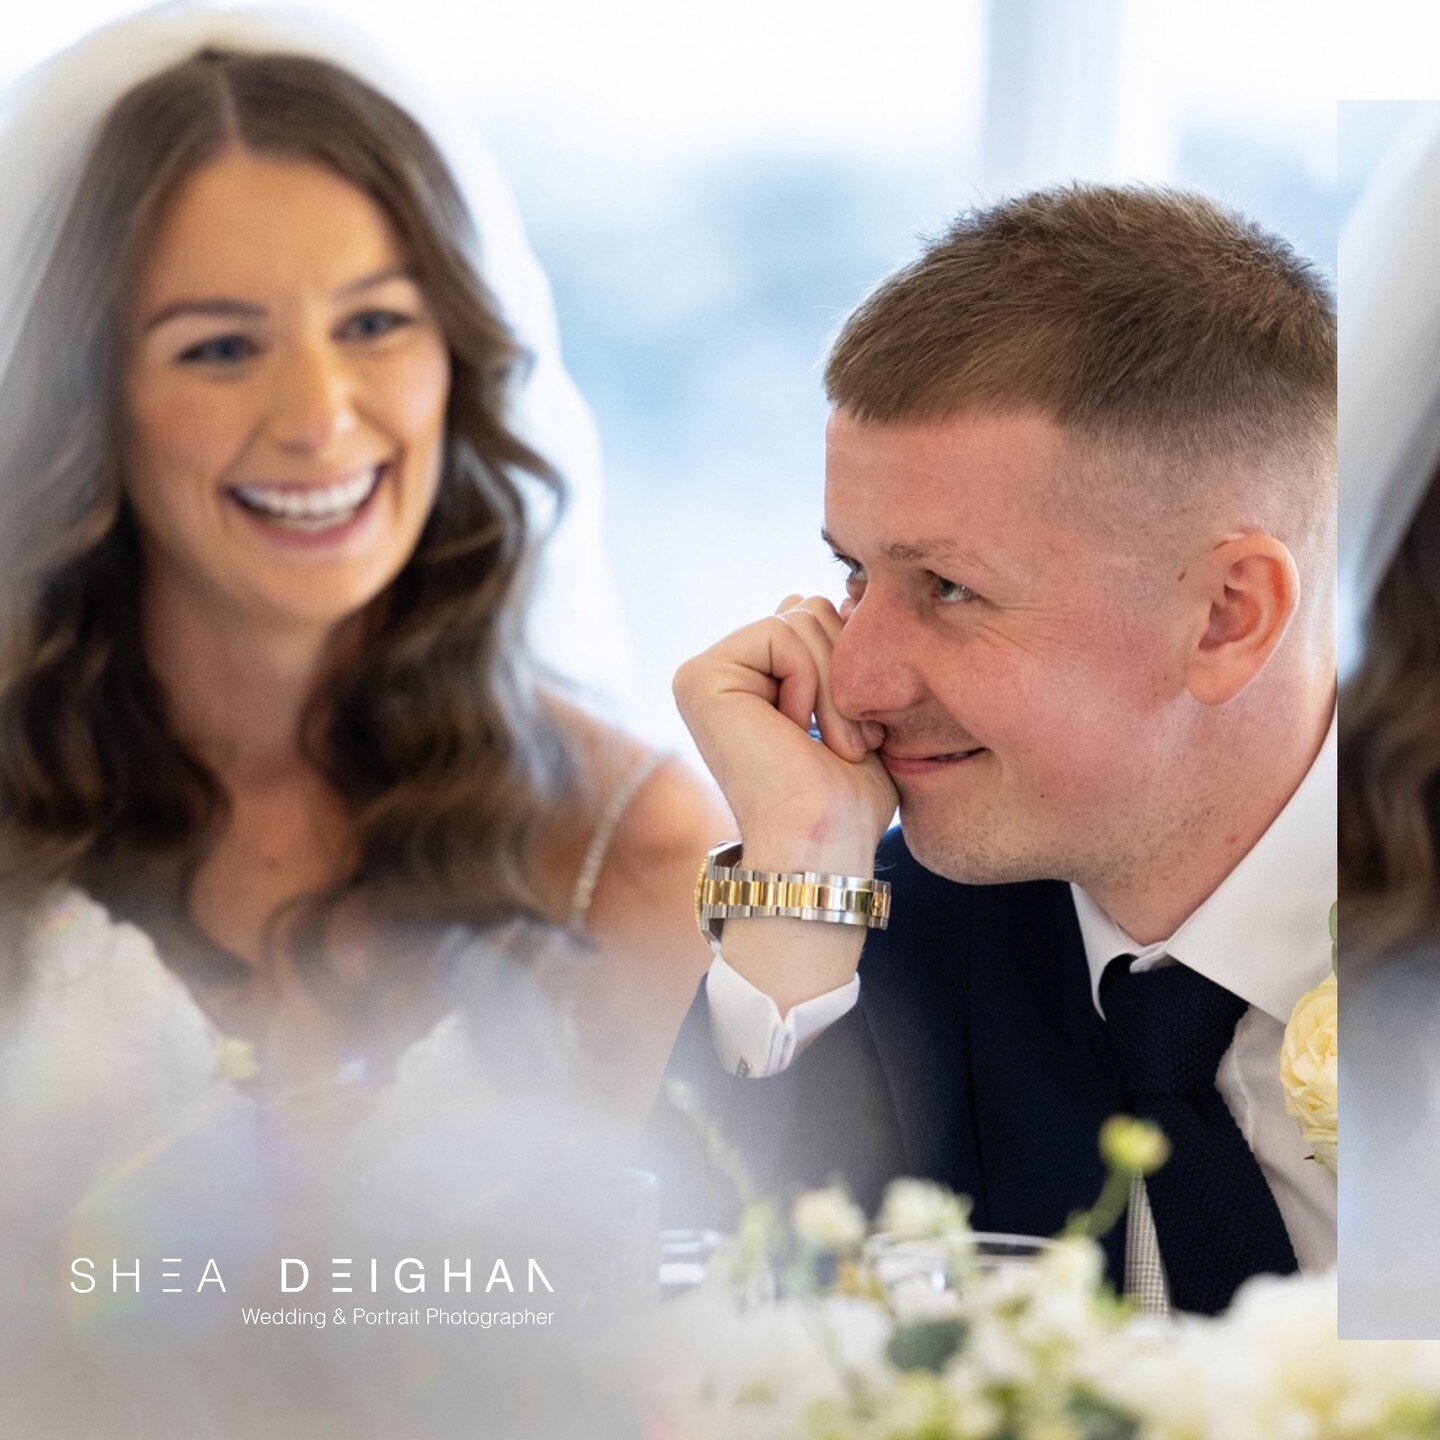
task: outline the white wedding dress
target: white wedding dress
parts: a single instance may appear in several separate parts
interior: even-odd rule
[[[150,936],[72,885],[52,890],[28,927],[28,963],[15,1018],[0,1035],[0,1153],[25,1154],[32,1187],[41,1174],[51,1175],[57,1194],[127,1163],[180,1135],[228,1134],[232,1143],[264,1143],[258,1132],[295,1114],[344,1110],[350,1155],[326,1154],[323,1161],[373,1173],[392,1152],[405,1155],[405,1168],[424,1168],[424,1140],[468,1125],[473,1145],[486,1136],[494,1159],[495,1132],[510,1133],[517,1114],[533,1126],[537,1111],[556,1121],[575,1097],[570,1062],[575,1030],[567,1009],[568,980],[592,959],[583,939],[589,907],[612,839],[625,811],[661,758],[647,752],[615,789],[592,835],[573,888],[565,931],[516,922],[473,936],[452,928],[445,943],[464,972],[459,1001],[398,1053],[389,1072],[373,1084],[362,1062],[345,1064],[331,1077],[288,1092],[245,1084],[254,1065],[246,1043],[224,1035],[183,980],[166,964]],[[582,1120],[578,1107],[563,1114],[569,1126]]]
[[[293,1433],[319,1437],[580,1434],[628,1433],[627,1398],[612,1387],[613,1416],[586,1413],[574,1396],[599,1358],[613,1372],[654,1290],[654,1178],[623,1168],[625,1145],[584,1106],[568,1063],[563,985],[537,972],[535,934],[513,926],[468,939],[459,955],[468,975],[462,1003],[443,1014],[372,1085],[356,1066],[288,1093],[247,1081],[246,1048],[223,1035],[146,934],[72,886],[54,891],[34,918],[28,975],[0,1051],[0,1434],[195,1436]],[[348,1311],[351,1301],[368,1308],[548,1309],[549,1328],[478,1345],[472,1332],[426,1329],[404,1346],[390,1333],[334,1337],[310,1330],[255,1334],[238,1320],[244,1303]],[[318,1294],[282,1295],[277,1274],[280,1256],[308,1256]],[[594,957],[560,933],[540,947],[543,964],[559,974]],[[428,1294],[397,1294],[389,1280],[398,1261],[412,1257],[427,1270]],[[473,1259],[474,1292],[437,1295],[441,1272]],[[338,1255],[352,1258],[356,1294],[331,1295],[326,1272]],[[495,1259],[506,1259],[519,1294],[485,1290]],[[145,1429],[107,1430],[117,1399],[145,1418]],[[78,1256],[91,1260],[96,1290],[76,1295],[69,1268]],[[406,1389],[418,1353],[442,1399]],[[556,1293],[525,1293],[529,1258],[541,1263]],[[227,1290],[195,1288],[213,1258]],[[112,1265],[142,1277],[109,1290]],[[604,840],[580,876],[593,889]],[[168,1263],[180,1294],[158,1292]],[[380,1294],[369,1291],[369,1258],[380,1276]]]
[[[66,887],[51,894],[33,924],[30,962],[16,1020],[0,1045],[0,1125],[14,1137],[19,1126],[35,1151],[46,1148],[45,1136],[87,1135],[108,1154],[137,1152],[202,1113],[215,1120],[253,1110],[261,1103],[240,1084],[248,1067],[244,1045],[223,1034],[184,983],[163,961],[149,935],[129,922],[114,920],[104,907],[78,888]],[[376,1114],[486,1088],[475,1041],[458,1012],[450,1012],[400,1054],[392,1077],[373,1095]],[[506,963],[502,939],[482,945],[492,962]],[[341,1071],[333,1079],[336,1086],[363,1083],[359,1073]]]

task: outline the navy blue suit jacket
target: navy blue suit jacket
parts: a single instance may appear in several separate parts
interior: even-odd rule
[[[926,870],[911,856],[897,828],[881,843],[876,873],[894,886],[893,916],[889,930],[869,934],[861,960],[861,1001],[777,1077],[741,1080],[724,1073],[712,1050],[703,986],[672,1057],[671,1074],[694,1085],[709,1116],[740,1152],[763,1191],[781,1193],[842,1175],[872,1214],[887,1180],[902,1174],[933,1178],[972,1198],[975,1228],[1044,1236],[1059,1231],[1073,1211],[1093,1205],[1105,1177],[1096,1139],[1103,1120],[1126,1107],[1096,1008],[1070,887],[1054,880],[991,886],[958,885]],[[727,1223],[732,1200],[692,1149],[677,1163],[683,1142],[658,1159],[668,1224]],[[1105,1241],[1111,1276],[1118,1282],[1123,1273],[1123,1223]]]

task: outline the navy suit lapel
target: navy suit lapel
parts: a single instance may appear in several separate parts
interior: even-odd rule
[[[1103,1026],[1093,1004],[1086,960],[1069,887],[1058,881],[976,889],[969,961],[966,1055],[980,1173],[975,1221],[977,1226],[1038,1235],[1057,1233],[1072,1211],[1092,1205],[1105,1178],[1096,1140],[1102,1121],[1125,1108],[1123,1095],[1110,1067]],[[1112,1276],[1123,1273],[1123,1224],[1106,1238]]]
[[[922,868],[909,853],[897,831],[882,844],[878,873],[896,886],[896,904],[891,929],[869,936],[862,964],[864,1017],[894,1105],[908,1173],[935,1179],[974,1199],[976,1227],[1045,1236],[1059,1232],[1072,1212],[1093,1205],[1105,1177],[1096,1142],[1102,1121],[1125,1108],[1123,1096],[1112,1072],[1102,1023],[1094,1008],[1084,951],[1069,886],[1057,881],[989,887],[957,885]],[[1104,1241],[1112,1277],[1123,1275],[1123,1222]]]

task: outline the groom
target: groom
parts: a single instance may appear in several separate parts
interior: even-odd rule
[[[839,1171],[868,1204],[894,1174],[929,1175],[973,1197],[976,1228],[1047,1235],[1093,1201],[1103,1178],[1095,1135],[1113,1112],[1149,1115],[1171,1135],[1172,1160],[1132,1194],[1128,1217],[1107,1242],[1112,1275],[1150,1306],[1217,1312],[1249,1274],[1334,1263],[1335,1187],[1285,1112],[1276,1063],[1293,1003],[1327,974],[1335,857],[1333,573],[1335,330],[1328,288],[1280,239],[1200,198],[1163,190],[1072,186],[973,211],[874,292],[846,322],[829,358],[825,539],[845,571],[844,603],[796,598],[682,666],[674,687],[684,718],[736,816],[744,851],[721,858],[757,872],[831,871],[861,894],[876,875],[894,887],[888,930],[761,915],[715,922],[717,957],[674,1061],[765,1186],[818,1182]]]

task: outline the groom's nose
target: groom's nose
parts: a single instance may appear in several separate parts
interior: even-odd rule
[[[883,723],[886,716],[910,709],[924,696],[924,686],[916,665],[916,623],[900,602],[893,602],[871,588],[850,612],[830,658],[830,681],[832,698],[843,715],[854,720],[874,719]]]

